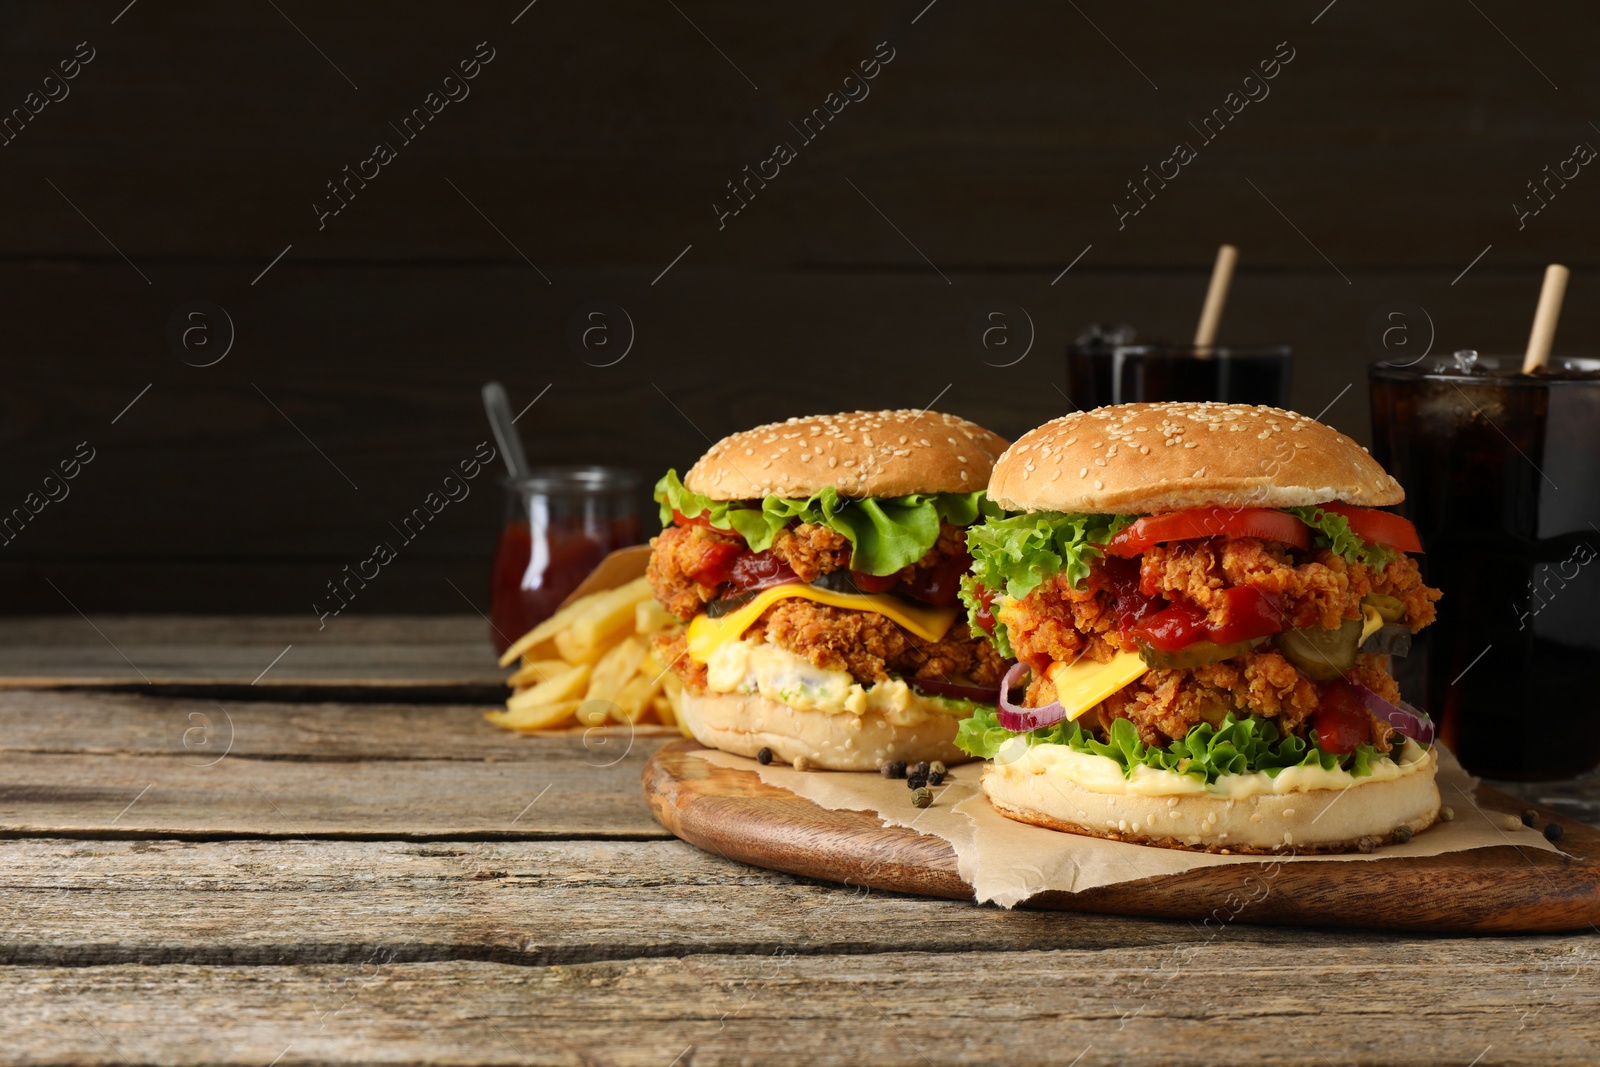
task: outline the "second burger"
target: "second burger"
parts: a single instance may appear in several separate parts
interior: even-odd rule
[[[653,541],[648,578],[659,601],[688,626],[664,640],[658,655],[684,680],[681,719],[699,742],[725,751],[839,770],[871,770],[894,760],[959,762],[969,757],[954,745],[959,720],[993,697],[1008,666],[990,642],[973,637],[957,595],[970,561],[965,544],[967,527],[997,513],[982,491],[1007,441],[967,420],[931,411],[896,410],[796,418],[733,434],[714,445],[681,479],[671,470],[655,486],[664,529]]]

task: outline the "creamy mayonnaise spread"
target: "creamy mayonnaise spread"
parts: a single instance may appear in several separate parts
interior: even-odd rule
[[[858,716],[879,711],[887,722],[897,726],[918,726],[936,716],[965,717],[971,710],[965,703],[921,695],[897,677],[865,687],[847,672],[820,668],[800,656],[765,642],[729,641],[715,648],[707,659],[707,689],[720,693],[756,694],[797,709]]]
[[[1341,769],[1328,771],[1316,766],[1283,768],[1273,777],[1264,772],[1223,775],[1209,785],[1200,777],[1141,765],[1134,768],[1132,775],[1126,777],[1120,764],[1108,757],[1080,752],[1064,744],[1027,744],[1023,736],[1008,738],[996,755],[995,763],[1008,774],[1056,774],[1091,792],[1122,795],[1165,796],[1203,795],[1235,800],[1252,796],[1342,789],[1357,785],[1396,780],[1427,769],[1431,765],[1426,751],[1408,739],[1397,763],[1386,756],[1370,761],[1371,775],[1356,777]]]

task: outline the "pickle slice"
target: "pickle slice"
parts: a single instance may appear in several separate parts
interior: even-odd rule
[[[1153,669],[1187,669],[1227,659],[1240,654],[1265,642],[1265,636],[1226,644],[1219,644],[1208,641],[1196,641],[1176,651],[1166,652],[1155,648],[1143,642],[1139,642],[1139,654],[1146,664]]]
[[[1278,635],[1276,639],[1278,650],[1304,674],[1315,681],[1332,681],[1354,667],[1364,620],[1346,620],[1338,629],[1328,630],[1314,627],[1287,631]]]
[[[1396,597],[1380,594],[1369,594],[1362,598],[1361,603],[1376,609],[1385,622],[1390,623],[1398,622],[1403,618],[1405,611],[1405,604]]]

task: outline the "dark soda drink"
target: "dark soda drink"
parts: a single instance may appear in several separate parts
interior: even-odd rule
[[[1375,457],[1402,483],[1408,496],[1401,509],[1417,526],[1426,553],[1419,560],[1427,582],[1443,591],[1437,622],[1419,636],[1420,657],[1396,673],[1405,688],[1411,674],[1423,684],[1425,706],[1441,724],[1442,737],[1472,773],[1513,780],[1551,780],[1575,776],[1600,766],[1600,709],[1594,700],[1600,655],[1600,449],[1600,359],[1551,359],[1547,375],[1521,375],[1521,357],[1461,354],[1428,357],[1415,366],[1373,365],[1369,372]]]
[[[638,494],[639,480],[632,471],[601,467],[551,467],[536,469],[521,483],[503,479],[507,494],[506,519],[497,546],[491,574],[491,639],[498,654],[551,614],[610,552],[642,541]]]
[[[1108,343],[1103,337],[1085,335],[1068,350],[1068,394],[1083,409],[1123,403],[1150,401],[1219,401],[1284,407],[1288,403],[1292,350],[1282,345],[1211,345],[1202,350],[1193,345]]]

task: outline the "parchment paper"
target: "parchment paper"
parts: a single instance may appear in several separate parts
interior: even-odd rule
[[[977,900],[1009,908],[1044,890],[1074,892],[1129,881],[1229,863],[1311,862],[1389,859],[1424,856],[1502,845],[1560,853],[1541,833],[1518,823],[1514,830],[1501,825],[1506,814],[1480,808],[1473,797],[1477,780],[1464,771],[1452,754],[1440,745],[1437,779],[1444,805],[1454,808],[1454,821],[1438,823],[1405,845],[1385,845],[1369,854],[1355,852],[1322,856],[1220,855],[1110,841],[1054,831],[1010,820],[995,812],[978,788],[982,762],[954,766],[926,810],[913,807],[906,782],[860,772],[797,771],[785,765],[762,766],[755,760],[709,749],[693,754],[719,766],[757,772],[765,784],[785,789],[826,809],[867,811],[889,826],[907,827],[949,841],[958,858],[958,874],[974,888]]]

